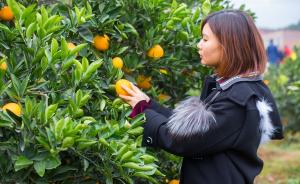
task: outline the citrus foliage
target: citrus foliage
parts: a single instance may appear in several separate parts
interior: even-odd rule
[[[115,83],[121,79],[126,79],[141,87],[148,94],[172,106],[179,100],[190,94],[198,94],[203,76],[210,71],[200,65],[196,44],[200,37],[200,24],[203,16],[210,12],[224,8],[222,1],[199,1],[194,9],[181,2],[157,0],[113,0],[109,1],[85,0],[64,1],[53,4],[36,4],[32,1],[24,1],[7,0],[6,4],[11,8],[14,17],[10,20],[3,19],[0,24],[1,75],[0,86],[0,106],[13,103],[15,111],[4,107],[0,112],[0,183],[22,182],[27,183],[70,182],[90,183],[98,181],[102,183],[138,183],[145,182],[160,183],[178,172],[178,159],[161,152],[154,152],[141,146],[144,117],[143,113],[132,119],[128,117],[131,110],[115,93]]]

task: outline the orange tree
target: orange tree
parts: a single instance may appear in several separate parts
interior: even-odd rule
[[[168,154],[141,147],[144,117],[143,113],[132,119],[128,117],[131,110],[115,93],[115,83],[120,79],[126,79],[141,87],[149,95],[172,107],[180,100],[188,95],[198,95],[203,77],[210,71],[200,65],[196,45],[200,37],[200,24],[203,17],[211,11],[223,9],[227,1],[201,1],[192,4],[194,8],[179,1],[147,0],[114,0],[108,1],[86,0],[82,1],[76,0],[53,3],[38,4],[33,1],[22,1],[8,0],[0,6],[8,6],[13,14],[12,20],[1,20],[0,27],[0,78],[0,183],[21,182],[25,183],[68,182],[93,183],[97,181],[101,183],[139,183],[143,182],[158,183],[177,176],[180,159]]]

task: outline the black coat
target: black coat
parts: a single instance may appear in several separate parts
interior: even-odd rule
[[[263,162],[257,155],[257,150],[260,144],[271,139],[283,139],[281,122],[275,102],[269,89],[262,81],[262,77],[242,78],[236,77],[228,80],[220,85],[214,76],[208,76],[205,81],[202,92],[200,97],[191,97],[181,102],[174,110],[161,106],[152,99],[150,108],[145,110],[146,122],[144,125],[144,132],[142,145],[164,149],[165,150],[176,155],[184,157],[181,169],[180,180],[180,184],[236,184],[253,183],[254,179],[261,171],[263,166]]]

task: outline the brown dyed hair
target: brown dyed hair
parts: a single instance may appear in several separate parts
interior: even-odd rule
[[[222,48],[221,63],[216,72],[219,76],[226,77],[231,77],[236,75],[245,74],[256,71],[260,74],[264,73],[267,61],[267,58],[265,50],[263,41],[259,32],[255,25],[253,20],[250,16],[243,12],[238,10],[224,10],[215,12],[207,16],[203,21],[201,27],[201,33],[206,22],[207,23],[220,42]]]

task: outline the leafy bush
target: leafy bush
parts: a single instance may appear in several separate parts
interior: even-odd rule
[[[6,0],[15,17],[13,21],[0,23],[1,74],[0,87],[0,104],[14,103],[10,108],[4,107],[0,112],[0,183],[94,183],[98,181],[102,183],[138,183],[145,182],[160,183],[167,178],[175,177],[178,172],[180,158],[140,146],[143,130],[144,114],[139,115],[133,119],[129,118],[130,107],[115,95],[114,83],[122,77],[138,85],[137,78],[144,76],[151,87],[144,90],[147,94],[171,107],[186,96],[193,94],[199,95],[202,78],[210,71],[200,65],[196,44],[200,37],[200,24],[203,16],[212,11],[223,9],[228,3],[220,0],[210,2],[206,0],[193,3],[194,8],[184,3],[174,1],[154,0],[113,0],[107,1],[89,0],[59,1],[54,4],[45,1],[21,0],[23,1]],[[163,57],[155,59],[147,56],[148,49],[158,44],[164,49]],[[115,57],[121,57],[125,64],[122,69],[114,68],[111,60]],[[100,44],[98,48],[105,48],[100,51],[95,48],[95,44]],[[101,41],[93,40],[98,35]],[[20,115],[16,112],[21,108]]]
[[[300,57],[289,58],[291,57],[285,59],[283,63],[278,66],[280,67],[271,66],[265,78],[268,82],[271,90],[277,103],[283,121],[287,130],[295,131],[299,131],[300,129],[299,119],[300,115]],[[300,51],[299,47],[295,47],[295,51],[296,55],[300,56]]]

